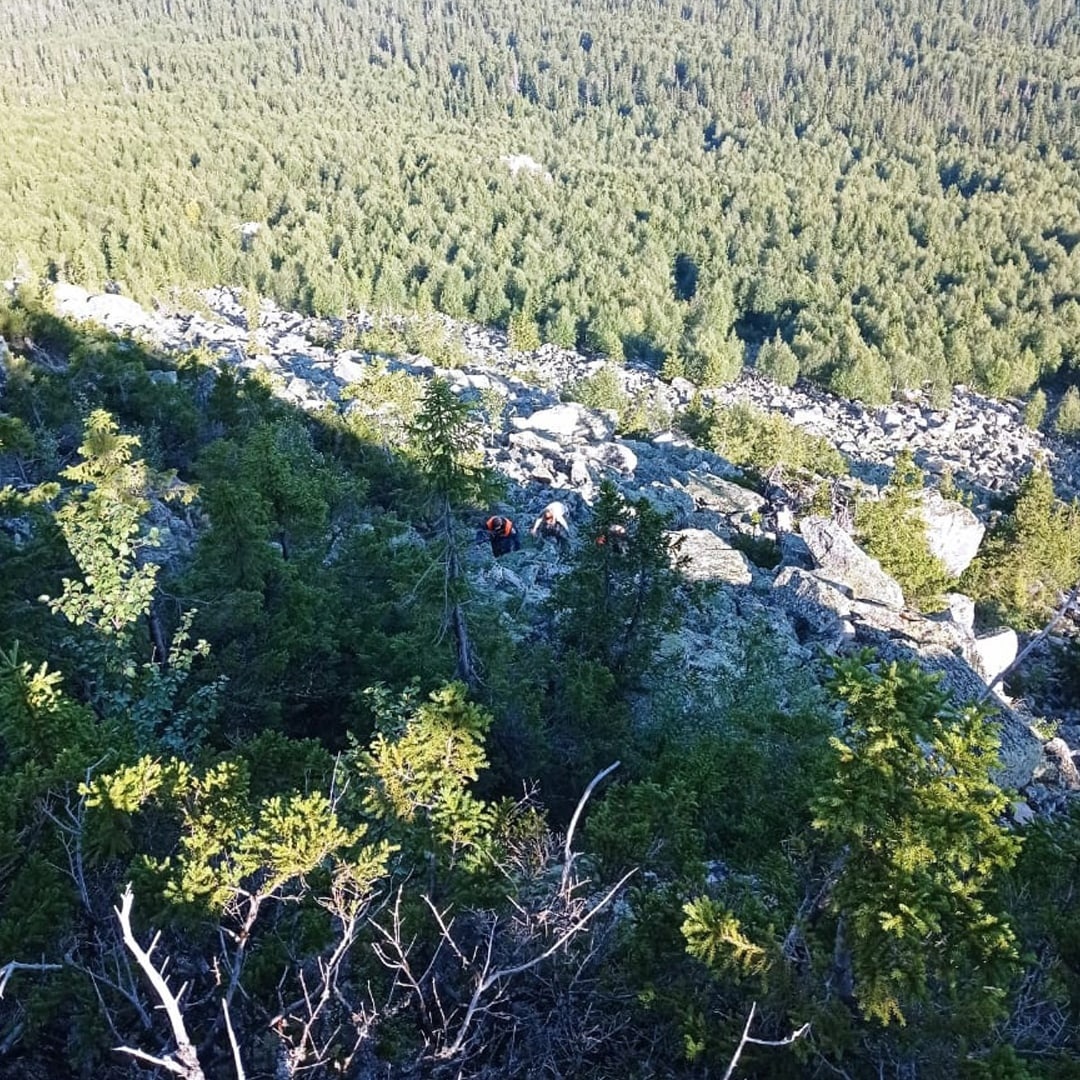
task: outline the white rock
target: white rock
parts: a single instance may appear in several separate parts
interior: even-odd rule
[[[941,560],[951,575],[957,577],[968,567],[976,554],[986,529],[970,509],[955,501],[946,499],[933,489],[925,489],[921,494],[921,515],[926,524],[928,545],[932,554]]]
[[[948,593],[945,597],[948,612],[952,622],[967,632],[972,633],[974,625],[975,609],[974,601],[969,597],[960,593]]]
[[[973,666],[985,680],[988,685],[1015,660],[1018,648],[1018,640],[1016,632],[1010,628],[1004,628],[976,637],[972,643],[971,650],[974,660]]]
[[[351,354],[341,354],[334,363],[333,373],[336,378],[343,383],[352,383],[361,381],[365,378],[369,370],[369,365],[361,360],[357,359],[361,354],[355,353]]]
[[[606,467],[615,471],[624,476],[632,476],[638,465],[638,457],[631,448],[623,443],[604,443],[596,447],[589,447],[586,451],[589,457]]]

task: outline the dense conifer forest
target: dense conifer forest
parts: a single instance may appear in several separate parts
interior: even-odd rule
[[[737,652],[712,672],[682,662],[680,627],[717,609],[724,586],[687,580],[661,510],[604,482],[534,608],[485,588],[491,561],[471,533],[507,490],[477,449],[498,436],[490,404],[389,368],[393,319],[367,332],[327,319],[328,341],[365,348],[370,367],[337,408],[308,414],[279,400],[268,376],[56,317],[49,286],[66,281],[176,307],[198,306],[201,285],[235,285],[253,332],[262,295],[317,315],[440,311],[506,328],[512,347],[557,342],[714,386],[749,362],[782,383],[802,377],[872,403],[914,386],[942,399],[956,382],[1028,400],[1036,426],[1080,366],[1080,20],[1070,0],[732,2],[419,0],[8,0],[0,27],[0,275],[22,283],[0,293],[0,1078],[479,1078],[888,1077],[897,1080],[1070,1080],[1080,1075],[1080,810],[1016,824],[1012,793],[996,785],[1000,734],[988,707],[952,699],[933,674],[865,652],[792,662],[751,595]],[[1080,509],[1057,503],[1048,473],[1038,469],[997,506],[988,539],[962,584],[993,619],[1040,627],[1080,569]],[[750,409],[725,414],[700,397],[674,424],[737,464],[750,488],[780,465],[799,475],[844,472],[840,453]],[[923,474],[904,458],[882,500],[856,508],[856,533],[927,611],[954,585],[909,520]],[[613,395],[610,365],[570,392],[601,406]],[[1075,645],[1053,675],[1075,706]]]
[[[1076,165],[1080,109],[1080,21],[1070,0],[742,2],[413,3],[100,0],[13,2],[0,30],[0,267],[99,287],[112,280],[138,298],[168,301],[180,284],[239,283],[288,305],[328,313],[359,307],[437,309],[547,340],[649,361],[708,384],[755,359],[787,381],[801,373],[847,396],[882,402],[895,388],[969,383],[994,395],[1023,395],[1080,363],[1080,185]]]

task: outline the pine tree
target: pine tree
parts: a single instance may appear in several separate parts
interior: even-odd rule
[[[830,688],[845,710],[845,733],[834,741],[836,773],[827,791],[814,801],[815,825],[840,857],[840,871],[829,900],[850,949],[855,994],[864,1015],[883,1023],[904,1022],[908,1008],[937,994],[956,995],[976,1003],[984,1024],[994,1019],[1017,961],[1014,936],[998,905],[995,889],[996,878],[1015,862],[1021,842],[1000,822],[1009,798],[990,778],[998,762],[998,737],[980,709],[953,707],[938,678],[912,663],[877,664],[866,654],[836,662]]]
[[[429,383],[420,410],[411,427],[412,451],[427,485],[429,505],[441,549],[438,557],[443,563],[446,601],[445,616],[456,645],[457,675],[467,686],[474,687],[478,680],[475,658],[465,615],[467,588],[454,514],[457,508],[472,508],[487,501],[494,491],[491,475],[482,462],[479,430],[468,405],[457,398],[446,380],[434,377]]]

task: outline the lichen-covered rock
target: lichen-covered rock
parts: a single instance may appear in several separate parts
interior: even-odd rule
[[[810,549],[817,567],[825,577],[839,582],[850,589],[854,597],[899,609],[904,606],[903,593],[898,583],[883,570],[879,562],[864,552],[837,523],[827,518],[811,516],[803,519],[800,525],[800,533]]]
[[[699,506],[727,515],[761,513],[766,504],[765,499],[757,493],[737,484],[702,470],[695,470],[690,473],[684,488]]]
[[[926,524],[928,545],[932,554],[939,558],[951,575],[957,577],[968,567],[976,555],[986,528],[970,509],[955,501],[944,498],[934,489],[926,489],[921,494],[921,515]]]
[[[746,556],[711,531],[700,529],[684,529],[667,534],[673,544],[680,541],[680,555],[684,557],[683,571],[686,577],[693,581],[723,582],[734,585],[749,585],[754,577]]]

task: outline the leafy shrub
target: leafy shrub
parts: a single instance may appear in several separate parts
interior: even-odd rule
[[[1080,390],[1075,386],[1070,386],[1064,395],[1059,405],[1055,422],[1055,430],[1060,434],[1067,437],[1072,437],[1080,433]]]
[[[779,385],[790,387],[796,382],[799,372],[799,363],[797,355],[778,333],[774,338],[763,343],[757,355],[756,368],[760,373]]]
[[[1037,468],[1024,479],[1017,494],[1014,508],[1003,516],[983,542],[980,552],[961,580],[961,587],[972,596],[990,621],[1005,622],[1022,629],[1034,628],[1044,622],[1058,605],[1061,594],[1073,586],[1080,577],[1080,503],[1066,505],[1056,500],[1051,477],[1045,469]]]
[[[562,395],[564,400],[577,402],[589,408],[612,410],[621,417],[628,412],[631,400],[623,388],[618,366],[607,362],[593,374],[574,381],[567,386]]]
[[[919,493],[923,490],[923,475],[908,450],[898,456],[893,476],[879,501],[861,501],[856,510],[855,525],[858,537],[865,547],[900,584],[908,601],[926,610],[939,610],[943,604],[942,595],[954,582],[942,562],[929,551],[925,520],[921,517]]]
[[[1047,411],[1047,399],[1043,389],[1037,389],[1026,404],[1023,419],[1026,426],[1033,430],[1039,430],[1043,424]]]
[[[762,474],[780,465],[786,470],[832,476],[847,474],[847,466],[843,457],[825,438],[804,432],[779,415],[763,412],[747,404],[740,403],[728,408],[717,407],[711,412],[702,413],[700,408],[692,408],[683,418],[682,425],[689,435],[735,464],[748,467]]]

